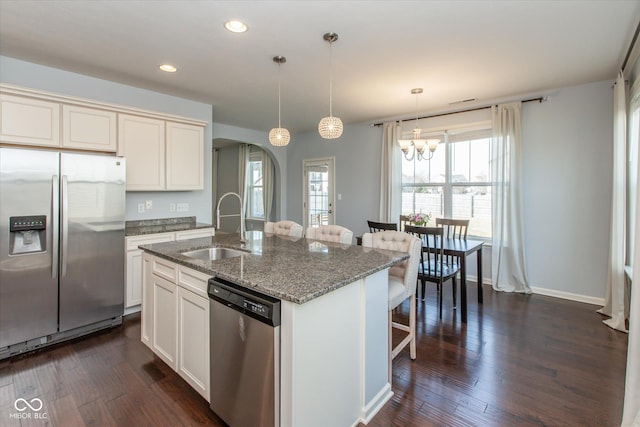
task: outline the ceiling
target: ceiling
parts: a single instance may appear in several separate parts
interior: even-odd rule
[[[277,126],[278,66],[271,59],[278,54],[288,58],[281,67],[282,87],[282,125],[293,132],[311,131],[329,111],[329,44],[322,39],[325,32],[337,32],[340,39],[333,44],[333,113],[347,123],[415,117],[416,99],[409,91],[416,86],[425,89],[418,99],[420,113],[449,111],[524,96],[542,94],[556,88],[615,78],[627,52],[640,17],[640,0],[572,1],[555,0],[511,1],[183,1],[120,1],[0,0],[0,54],[211,104],[215,122],[265,131]],[[234,18],[244,20],[250,29],[244,34],[232,34],[223,28],[224,21]],[[178,66],[177,73],[169,74],[157,69],[163,62]],[[455,103],[472,97],[478,100],[465,103]]]

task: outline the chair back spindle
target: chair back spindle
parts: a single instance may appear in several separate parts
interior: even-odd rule
[[[367,220],[368,226],[371,234],[372,233],[388,230],[394,231],[398,231],[397,224],[393,223],[375,222],[377,221],[375,221]]]

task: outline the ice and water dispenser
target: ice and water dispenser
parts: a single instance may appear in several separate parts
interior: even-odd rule
[[[37,216],[16,216],[10,217],[10,225],[9,254],[14,255],[43,252],[46,250],[46,215],[39,215]]]

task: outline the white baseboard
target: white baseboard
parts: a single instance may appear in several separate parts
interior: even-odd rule
[[[362,412],[359,421],[354,424],[354,426],[360,423],[367,425],[380,410],[391,398],[394,394],[391,389],[391,386],[388,382],[377,394],[375,397],[362,408]]]
[[[579,294],[572,293],[539,287],[531,287],[533,293],[536,294],[554,297],[573,301],[585,303],[602,306],[604,305],[604,298],[593,297]],[[483,286],[487,285],[491,287],[491,279],[485,277],[483,280]],[[467,281],[477,283],[477,276],[468,276]]]
[[[531,287],[533,293],[548,296],[569,300],[585,303],[602,306],[604,305],[604,298],[593,297],[589,296],[572,293],[550,289],[538,287]]]
[[[130,307],[124,309],[124,311],[123,315],[125,316],[131,314],[136,313],[141,311],[141,305],[138,305]]]

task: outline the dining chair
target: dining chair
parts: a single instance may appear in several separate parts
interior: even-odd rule
[[[399,220],[400,227],[400,231],[404,231],[406,225],[411,225],[410,215],[400,215]]]
[[[470,219],[460,219],[440,218],[436,218],[436,226],[441,227],[445,230],[444,237],[446,238],[463,239],[467,239],[467,232]]]
[[[425,282],[432,282],[437,284],[439,290],[438,294],[439,318],[442,318],[443,296],[443,284],[450,279],[452,283],[453,307],[456,310],[456,300],[457,286],[456,275],[459,270],[459,264],[453,264],[447,263],[444,255],[443,244],[444,229],[441,227],[432,227],[406,226],[405,232],[416,236],[422,243],[422,249],[417,277],[421,281],[422,299],[425,300]]]
[[[397,225],[396,223],[391,223],[377,222],[369,220],[367,220],[368,226],[370,230],[370,233],[380,232],[385,230],[392,231],[396,231],[398,230]]]
[[[293,221],[283,220],[276,222],[266,222],[264,226],[264,233],[270,233],[280,235],[284,235],[297,238],[302,238],[303,227],[295,222]]]
[[[385,230],[374,233],[365,233],[362,237],[362,248],[375,248],[405,252],[409,254],[409,259],[390,268],[388,274],[388,293],[389,357],[389,379],[391,383],[391,368],[392,360],[399,354],[401,350],[409,344],[411,360],[416,358],[416,304],[414,296],[416,289],[416,283],[421,253],[421,241],[415,236],[404,232],[389,230]],[[393,321],[392,311],[408,298],[410,302],[409,325]],[[408,333],[403,340],[393,348],[392,342],[392,327]]]
[[[468,219],[436,218],[436,227],[442,227],[444,231],[444,238],[459,239],[466,240],[468,227],[470,220]],[[453,264],[460,266],[460,257],[456,256],[449,256],[446,257],[446,263]]]
[[[308,227],[305,234],[306,238],[316,240],[331,242],[335,242],[352,245],[353,232],[347,228],[337,225],[323,225],[325,226],[313,227]]]

